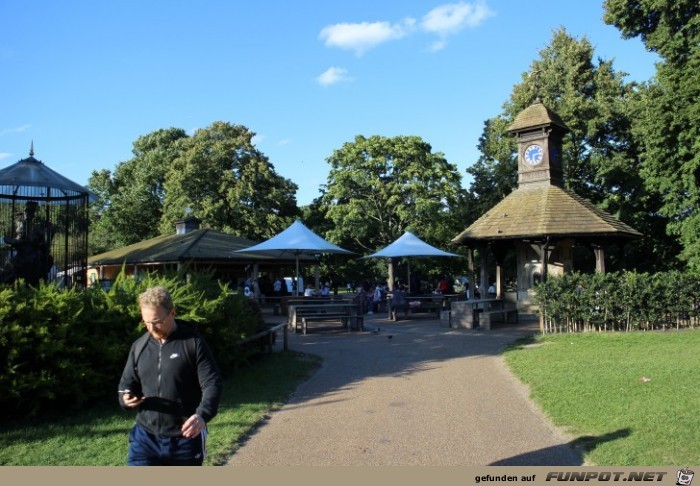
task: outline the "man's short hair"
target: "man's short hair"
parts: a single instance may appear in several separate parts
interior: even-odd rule
[[[166,287],[162,286],[157,286],[148,289],[139,295],[138,301],[141,308],[146,307],[162,307],[168,312],[172,310],[174,306],[173,304],[172,297]]]

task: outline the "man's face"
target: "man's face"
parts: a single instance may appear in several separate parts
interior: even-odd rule
[[[174,329],[174,309],[168,312],[162,307],[143,306],[141,309],[142,322],[143,321],[148,331],[154,339],[161,340],[166,339]]]

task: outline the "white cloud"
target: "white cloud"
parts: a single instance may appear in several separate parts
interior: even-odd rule
[[[447,4],[436,7],[423,17],[421,23],[421,27],[424,31],[436,34],[443,37],[456,33],[465,27],[475,27],[482,23],[485,19],[494,14],[483,1],[478,1],[474,3],[461,2],[452,4]]]
[[[436,52],[441,50],[445,48],[448,42],[444,39],[434,41],[430,46],[429,49],[430,52]]]
[[[288,139],[283,139],[278,142],[277,145],[280,146],[284,146],[289,145],[292,141],[292,139],[286,138]]]
[[[29,129],[31,126],[30,124],[26,124],[21,126],[12,128],[4,129],[0,130],[0,136],[2,136],[13,133],[21,133]]]
[[[316,81],[323,86],[327,86],[339,83],[340,82],[347,82],[353,80],[347,74],[347,69],[343,68],[335,67],[331,67],[316,78]]]
[[[0,160],[3,160],[8,158],[13,154],[5,152],[4,152],[0,152]]]
[[[320,39],[324,40],[326,47],[335,47],[355,51],[356,55],[360,56],[366,51],[388,41],[399,39],[405,36],[412,30],[415,23],[414,19],[409,18],[404,20],[402,23],[394,24],[384,21],[383,22],[341,23],[327,26],[322,29],[319,35]]]
[[[463,1],[440,5],[424,15],[419,24],[414,18],[408,17],[399,22],[393,23],[386,21],[351,23],[339,23],[326,26],[321,30],[319,37],[327,47],[334,47],[354,51],[357,56],[361,56],[367,51],[389,41],[401,39],[414,33],[418,30],[428,34],[437,35],[438,39],[430,45],[429,50],[435,52],[444,49],[447,44],[447,38],[466,28],[473,28],[479,26],[485,19],[496,14],[487,5],[485,0],[475,0],[471,2]],[[319,78],[319,83],[324,84],[333,84],[324,82]]]
[[[265,136],[260,134],[256,134],[251,137],[251,143],[256,146],[260,144],[265,140]]]

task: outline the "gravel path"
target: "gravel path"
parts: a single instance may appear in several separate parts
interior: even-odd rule
[[[582,465],[581,455],[569,445],[570,439],[552,427],[527,397],[527,390],[507,370],[500,354],[507,344],[535,329],[533,324],[520,324],[485,331],[443,328],[439,321],[422,319],[392,323],[380,314],[378,318],[366,320],[364,333],[312,328],[307,335],[289,334],[290,349],[322,356],[323,364],[307,382],[301,384],[288,402],[257,429],[232,456],[227,465],[265,466],[272,465],[448,465],[471,466],[500,465]]]

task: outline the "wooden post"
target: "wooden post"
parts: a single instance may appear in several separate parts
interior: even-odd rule
[[[475,292],[475,284],[474,261],[473,248],[469,247],[467,252],[468,264],[468,282],[469,300],[475,299],[474,290]]]
[[[480,262],[481,266],[480,271],[480,291],[482,298],[486,296],[489,284],[488,279],[488,251],[486,245],[482,245],[479,249],[480,257]]]

